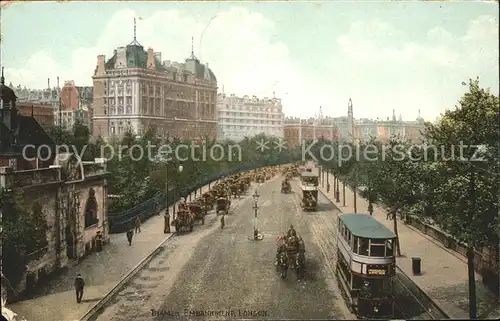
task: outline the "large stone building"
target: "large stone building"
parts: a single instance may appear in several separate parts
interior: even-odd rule
[[[120,135],[130,129],[139,135],[152,127],[156,128],[157,134],[161,136],[191,139],[209,138],[214,139],[216,135],[216,115],[217,81],[213,72],[209,69],[208,64],[201,64],[192,51],[191,56],[182,63],[168,61],[162,61],[161,54],[150,48],[146,51],[137,41],[134,34],[134,41],[127,46],[117,48],[111,58],[107,60],[104,55],[98,55],[97,64],[93,78],[93,136],[108,137],[114,135]]]
[[[73,154],[56,154],[55,146],[43,129],[33,117],[19,115],[16,105],[16,95],[12,89],[4,85],[3,68],[0,83],[0,191],[10,193],[20,191],[27,208],[31,209],[34,215],[44,218],[47,224],[46,239],[46,246],[27,254],[27,271],[22,280],[16,287],[16,292],[21,292],[37,283],[39,279],[68,264],[68,260],[77,260],[95,249],[97,233],[101,236],[104,244],[108,242],[106,164],[100,160],[86,163]],[[11,211],[2,212],[2,220],[7,220]],[[43,144],[45,148],[37,150]]]
[[[107,204],[106,169],[104,163],[94,162],[83,162],[76,156],[72,154],[61,154],[52,167],[20,171],[16,171],[11,167],[0,167],[0,189],[15,191],[20,190],[28,207],[42,214],[48,224],[47,237],[47,246],[36,251],[28,254],[27,272],[22,282],[16,288],[17,292],[21,292],[34,286],[39,280],[60,268],[66,267],[71,260],[76,262],[87,254],[96,249],[96,237],[98,233],[102,235],[103,244],[109,242],[107,215]]]
[[[336,141],[338,138],[339,132],[334,122],[334,118],[311,118],[307,119],[295,118],[285,118],[284,133],[284,139],[290,147],[298,146],[302,144],[306,141],[313,141],[321,139],[325,139],[331,141]]]
[[[228,96],[224,94],[219,94],[217,104],[217,140],[228,140],[239,141],[245,138],[261,134],[283,138],[283,129],[284,115],[282,108],[281,99],[275,97],[271,98],[265,97],[261,99],[254,96],[253,97],[245,96],[241,98],[232,94]]]
[[[54,110],[55,125],[63,128],[67,130],[71,130],[77,121],[86,126],[92,131],[92,87],[84,86],[86,87],[79,87],[75,85],[74,81],[70,80],[71,81],[66,81],[60,92],[61,101]]]

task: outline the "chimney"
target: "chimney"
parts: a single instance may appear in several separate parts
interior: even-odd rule
[[[155,69],[154,52],[152,48],[148,48],[147,55],[147,69]]]
[[[95,74],[95,76],[100,76],[105,74],[105,55],[98,55],[97,58],[97,66]]]
[[[50,89],[50,78],[48,78],[48,89]]]

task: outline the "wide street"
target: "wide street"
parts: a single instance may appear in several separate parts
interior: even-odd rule
[[[255,242],[248,239],[253,232],[254,214],[252,197],[254,187],[239,201],[227,217],[225,228],[221,230],[218,220],[212,215],[204,227],[197,226],[192,233],[179,236],[170,240],[162,253],[131,281],[104,310],[97,320],[161,320],[183,318],[191,313],[223,313],[219,315],[190,315],[189,318],[202,319],[253,318],[258,319],[280,318],[303,319],[318,318],[349,319],[353,318],[346,307],[338,289],[333,270],[324,256],[336,253],[334,238],[334,225],[336,214],[325,198],[320,197],[320,211],[313,213],[303,213],[299,206],[299,198],[296,193],[280,194],[281,176],[259,186],[255,185],[260,195],[259,204],[259,229],[264,236],[263,240]],[[286,233],[292,223],[306,243],[307,271],[304,281],[297,281],[295,273],[290,273],[285,281],[280,279],[273,264],[276,252],[276,236]],[[294,183],[295,190],[299,187]]]

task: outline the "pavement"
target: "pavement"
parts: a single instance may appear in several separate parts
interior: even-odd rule
[[[7,307],[29,321],[69,321],[78,320],[113,288],[132,269],[142,260],[146,257],[161,243],[172,234],[163,234],[164,211],[159,215],[153,216],[141,224],[141,232],[134,235],[132,245],[129,246],[125,233],[110,234],[110,243],[104,247],[102,252],[93,252],[78,264],[72,265],[53,278],[46,284],[38,286],[30,299],[11,304]],[[77,274],[81,272],[86,284],[82,303],[77,304],[73,282]],[[202,188],[202,193],[208,191],[208,185]],[[172,213],[172,206],[169,211]]]
[[[469,319],[468,306],[468,275],[467,260],[462,255],[444,247],[441,243],[422,233],[418,230],[398,220],[398,232],[402,257],[396,259],[397,265],[422,291],[452,319]],[[500,315],[499,301],[482,283],[481,276],[476,273],[477,313],[478,318],[498,319]],[[340,185],[340,202],[336,204],[333,186],[333,175],[329,175],[330,192],[326,192],[326,172],[325,181],[320,185],[320,189],[343,213],[354,213],[354,192],[346,186],[346,207],[342,206],[343,193]],[[373,217],[393,231],[394,221],[386,219],[386,213],[382,207],[374,205]],[[421,257],[422,274],[417,276],[412,274],[412,257]],[[358,194],[356,204],[359,213],[367,213],[368,202]],[[314,170],[318,173],[318,169]]]
[[[171,239],[165,244],[163,252],[156,257],[105,307],[97,320],[111,321],[140,320],[208,320],[251,319],[255,320],[276,319],[352,319],[339,292],[333,269],[328,266],[323,254],[336,255],[330,230],[335,221],[330,219],[332,207],[324,198],[325,210],[310,216],[301,211],[296,193],[280,194],[281,178],[275,178],[263,184],[255,185],[239,200],[233,200],[233,205],[225,220],[226,225],[222,230],[218,222],[218,217],[211,213],[204,226],[197,226],[193,232]],[[296,275],[290,270],[285,281],[280,278],[274,265],[277,247],[276,236],[286,233],[291,223],[305,240],[307,261],[306,274],[303,281],[298,281]],[[253,231],[255,222],[252,195],[256,187],[260,195],[257,226],[264,239],[253,241]]]

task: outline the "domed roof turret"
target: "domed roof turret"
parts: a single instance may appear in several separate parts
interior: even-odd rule
[[[5,103],[15,102],[17,98],[13,89],[5,85],[4,71],[4,67],[2,67],[1,71],[0,84],[1,96],[1,100]]]

